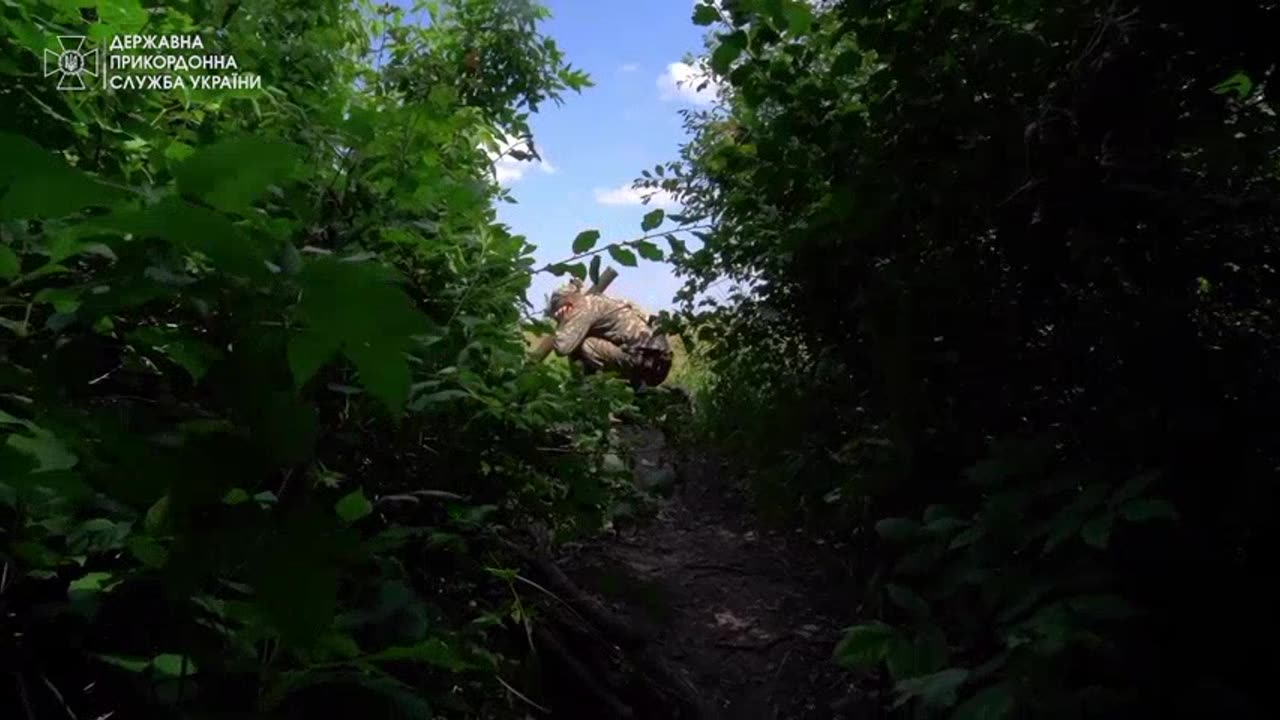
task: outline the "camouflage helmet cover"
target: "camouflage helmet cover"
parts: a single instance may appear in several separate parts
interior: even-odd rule
[[[583,281],[573,277],[569,282],[561,286],[553,291],[550,296],[547,311],[547,315],[552,315],[565,301],[574,296],[582,293]]]

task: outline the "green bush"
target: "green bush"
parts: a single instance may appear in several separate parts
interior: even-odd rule
[[[696,6],[694,21],[711,26],[709,70],[722,89],[722,107],[685,116],[694,136],[661,179],[639,181],[675,192],[691,222],[714,219],[701,248],[675,259],[686,280],[684,322],[706,335],[715,380],[702,404],[707,425],[748,466],[766,503],[845,536],[874,600],[848,603],[864,618],[835,650],[836,662],[885,671],[904,715],[960,717],[1261,716],[1267,702],[1268,617],[1276,596],[1263,579],[1275,558],[1265,539],[1275,497],[1276,311],[1276,122],[1266,83],[1276,62],[1265,26],[1277,17],[1275,3],[1230,3],[1210,9],[1151,2],[942,2],[855,0],[820,4],[746,1]],[[722,307],[698,308],[698,292],[726,280],[747,288]]]
[[[435,6],[426,26],[405,24],[403,9],[334,0],[201,3],[104,0],[98,3],[8,2],[0,14],[0,443],[0,664],[8,668],[3,715],[105,717],[196,712],[309,716],[318,707],[358,716],[428,715],[432,709],[489,716],[514,713],[498,683],[525,651],[506,642],[504,627],[525,621],[513,576],[489,541],[497,530],[536,522],[561,538],[602,526],[617,481],[602,472],[609,415],[632,401],[619,381],[573,379],[563,365],[526,366],[520,310],[533,266],[530,243],[496,222],[492,203],[507,199],[493,178],[490,150],[503,138],[527,136],[529,112],[588,82],[536,28],[546,11],[518,0],[470,0]],[[262,79],[262,89],[62,92],[41,70],[56,35],[85,35],[104,48],[111,36],[198,34],[208,54],[227,54]]]

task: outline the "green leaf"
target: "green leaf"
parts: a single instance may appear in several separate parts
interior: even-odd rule
[[[1123,518],[1132,522],[1143,522],[1158,519],[1177,519],[1178,515],[1173,505],[1166,499],[1152,498],[1129,501],[1120,507],[1120,513]]]
[[[713,5],[709,4],[700,4],[695,6],[692,17],[692,22],[698,26],[708,26],[720,19],[719,13]]]
[[[1122,504],[1139,496],[1159,475],[1159,471],[1153,471],[1140,474],[1132,478],[1117,490],[1111,498],[1112,504]]]
[[[969,521],[951,517],[940,517],[928,522],[923,528],[923,532],[933,535],[937,535],[946,536],[962,528],[968,528],[971,524]]]
[[[124,195],[122,191],[103,184],[87,174],[68,165],[64,160],[24,137],[0,131],[0,157],[5,159],[0,165],[0,218],[48,218],[61,217],[87,207],[108,205]]]
[[[890,599],[894,604],[917,617],[926,617],[929,613],[929,608],[927,604],[920,596],[910,589],[896,584],[890,584],[885,588]]]
[[[388,717],[429,720],[435,716],[429,703],[422,697],[420,689],[408,685],[389,675],[372,673],[362,668],[361,672],[346,669],[334,670],[312,669],[283,672],[265,694],[262,703],[269,709],[274,708],[291,695],[311,687],[324,686],[331,688],[342,688],[349,687],[360,692],[355,694],[372,693],[387,702],[378,704],[387,706],[392,713]]]
[[[935,573],[939,563],[943,557],[945,550],[940,544],[930,543],[913,552],[906,555],[894,566],[892,573],[918,577]]]
[[[572,251],[576,254],[585,253],[592,249],[601,235],[600,231],[592,229],[584,231],[578,234],[573,241],[572,246]]]
[[[428,95],[428,102],[434,106],[439,110],[444,110],[454,105],[458,102],[458,91],[453,87],[446,85],[439,85],[432,88]]]
[[[1068,607],[1080,614],[1094,619],[1109,620],[1125,619],[1133,616],[1136,612],[1131,604],[1122,597],[1112,594],[1102,594],[1072,597],[1066,601]]]
[[[955,517],[951,509],[946,506],[937,504],[931,504],[924,509],[923,516],[923,522],[927,524],[941,519]]]
[[[177,332],[151,327],[137,329],[129,335],[130,341],[150,346],[167,357],[188,372],[194,380],[199,381],[206,375],[210,367],[222,356],[216,348],[204,341],[182,335]]]
[[[357,489],[340,499],[335,506],[335,510],[340,518],[345,522],[350,523],[369,515],[372,511],[372,505],[363,493],[362,489]]]
[[[1240,100],[1244,100],[1252,93],[1254,86],[1252,79],[1246,74],[1242,72],[1236,72],[1227,79],[1212,88],[1212,91],[1217,94],[1235,93]]]
[[[403,661],[424,662],[445,669],[453,671],[460,671],[469,669],[473,666],[461,659],[448,645],[438,638],[431,638],[415,645],[404,647],[393,647],[370,656],[364,659],[373,662],[390,662]]]
[[[870,669],[885,659],[892,641],[898,632],[892,626],[878,622],[848,628],[833,652],[833,660],[846,669]]]
[[[286,390],[269,390],[261,388],[243,400],[253,440],[279,462],[289,464],[304,462],[311,457],[320,428],[316,408],[293,392]]]
[[[93,518],[78,525],[67,533],[66,540],[68,552],[77,555],[103,554],[116,551],[122,548],[132,529],[132,523],[127,521],[116,522],[105,518]]]
[[[947,707],[955,704],[958,690],[968,678],[969,670],[961,668],[950,668],[929,675],[901,680],[896,684],[895,689],[900,695],[895,707],[912,698],[919,698],[923,705],[930,707]]]
[[[906,518],[895,517],[882,519],[875,524],[876,532],[884,539],[895,542],[905,542],[915,537],[920,527],[916,521]]]
[[[30,457],[20,453],[7,446],[0,445],[0,504],[12,507],[16,503],[19,494],[28,494],[35,487],[48,487],[43,480],[50,478],[66,479],[76,477],[73,472],[54,472],[31,475],[30,471],[34,468],[34,462]]]
[[[139,31],[144,27],[148,19],[149,15],[138,0],[97,0],[96,5],[98,17],[101,23],[107,24],[117,33],[130,33]],[[83,0],[78,0],[87,6]]]
[[[624,247],[618,246],[609,246],[609,254],[615,261],[624,266],[633,267],[637,266],[638,262],[634,253]]]
[[[414,399],[410,406],[413,411],[420,411],[429,405],[442,403],[457,399],[472,398],[471,394],[463,390],[457,389],[447,389],[420,396]]]
[[[184,656],[175,654],[162,654],[154,657],[150,664],[158,676],[174,678],[181,677],[184,672],[184,660],[185,662],[185,674],[189,676],[196,674],[196,668],[194,662]]]
[[[279,530],[251,558],[254,563],[251,574],[256,607],[278,632],[285,643],[304,648],[314,646],[331,626],[337,604],[338,572],[333,560],[334,544],[339,536],[335,532],[336,519],[317,512],[299,511],[284,520]]]
[[[593,284],[598,283],[601,261],[601,255],[597,255],[593,257],[588,270],[588,276]]]
[[[376,263],[343,261],[332,257],[324,257],[307,263],[297,279],[304,295],[296,310],[299,316],[313,331],[330,333],[344,341],[367,340],[397,341],[407,348],[410,336],[426,331],[426,319],[399,285],[395,272]]]
[[[891,641],[885,661],[891,677],[896,680],[928,674],[946,667],[948,656],[948,649],[945,636],[937,628],[931,627],[917,632],[913,638],[900,634]]]
[[[151,661],[145,659],[111,655],[93,655],[98,659],[108,664],[136,673],[141,673],[146,671],[151,665]]]
[[[150,534],[159,534],[163,530],[169,519],[169,496],[167,493],[150,506],[144,516],[144,527]]]
[[[394,414],[401,410],[412,386],[412,378],[405,353],[413,347],[413,336],[427,331],[426,319],[395,281],[395,275],[389,270],[373,263],[344,261],[333,258],[324,258],[308,263],[297,278],[304,292],[295,312],[310,331],[325,337],[303,340],[297,347],[290,346],[290,362],[295,378],[309,378],[335,343],[341,343],[344,353],[356,367],[362,385]]]
[[[947,550],[958,550],[962,547],[969,546],[982,536],[982,527],[979,525],[974,525],[974,527],[970,528],[964,532],[951,539],[951,544],[948,544]]]
[[[725,75],[734,61],[741,55],[747,45],[747,34],[741,30],[737,30],[731,33],[720,36],[719,41],[711,54],[710,63],[711,69],[718,74]]]
[[[157,569],[164,567],[168,561],[168,551],[153,538],[141,535],[130,536],[126,541],[126,546],[132,555],[148,568]]]
[[[18,256],[6,245],[0,243],[0,279],[7,280],[11,280],[18,276],[21,270],[21,262]]]
[[[361,655],[361,651],[357,643],[350,635],[335,631],[324,636],[320,642],[320,648],[325,652],[337,658],[346,659],[353,659]]]
[[[571,275],[576,278],[581,280],[585,280],[588,273],[586,265],[582,263],[575,263],[566,266],[566,268]]]
[[[110,591],[119,585],[121,581],[115,578],[111,573],[101,572],[91,572],[71,582],[68,587],[67,596],[72,611],[87,618],[93,618],[99,605],[99,596]]]
[[[340,339],[333,335],[305,330],[291,337],[288,345],[287,354],[291,372],[296,386],[301,389],[333,356],[341,345]]]
[[[1081,537],[1088,545],[1100,549],[1105,549],[1109,541],[1111,531],[1115,517],[1110,513],[1102,513],[1088,521],[1081,530]]]
[[[195,151],[193,147],[188,144],[178,141],[173,141],[167,145],[164,151],[164,157],[174,163],[181,163],[193,155]]]
[[[43,429],[33,426],[31,429],[32,435],[10,435],[7,440],[7,445],[36,459],[37,465],[35,472],[39,473],[70,469],[78,463],[78,458],[53,434]]]
[[[1009,685],[1005,684],[998,684],[984,689],[962,703],[951,716],[951,720],[1002,720],[1012,713],[1015,703],[1014,695]]]
[[[649,261],[660,262],[664,260],[664,255],[662,251],[656,244],[646,241],[639,241],[634,245],[640,256]]]
[[[302,154],[301,149],[292,144],[257,136],[248,135],[226,139],[198,149],[194,154],[175,168],[174,174],[181,192],[196,197],[217,208],[234,211],[246,209],[273,184],[281,184],[299,169]]]
[[[1042,552],[1046,555],[1067,539],[1074,536],[1082,527],[1093,510],[1103,503],[1106,496],[1106,489],[1103,485],[1089,485],[1067,506],[1056,513],[1050,524],[1050,530]]]
[[[233,488],[224,495],[222,499],[222,503],[229,505],[238,505],[249,501],[252,497],[242,488]]]
[[[665,212],[662,208],[657,208],[645,214],[642,220],[641,227],[643,231],[648,232],[657,228],[661,225],[665,218]]]
[[[68,588],[69,592],[102,592],[108,590],[114,585],[113,581],[114,577],[111,573],[101,572],[91,572],[70,582]]]
[[[123,213],[105,218],[100,222],[120,232],[128,232],[140,237],[159,237],[189,252],[198,252],[209,258],[218,269],[231,274],[249,277],[265,277],[268,272],[266,264],[269,248],[261,242],[247,236],[222,213],[187,203],[176,197],[171,196],[139,213]]]
[[[783,12],[789,31],[794,34],[801,35],[810,31],[814,18],[812,11],[807,3],[802,0],[787,0],[783,8]]]

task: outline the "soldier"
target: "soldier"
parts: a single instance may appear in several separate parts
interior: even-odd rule
[[[671,366],[672,353],[666,336],[653,330],[650,316],[631,303],[600,295],[583,293],[581,281],[576,279],[552,292],[548,312],[559,323],[553,343],[556,353],[580,362],[585,373],[590,374],[603,370],[616,372],[624,377],[636,388],[660,385],[666,378]]]

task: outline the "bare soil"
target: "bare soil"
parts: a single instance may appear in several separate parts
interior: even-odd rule
[[[875,717],[877,704],[870,688],[858,688],[850,674],[831,663],[831,652],[850,619],[853,595],[843,585],[836,555],[830,547],[801,535],[764,529],[752,513],[739,485],[722,474],[719,463],[700,458],[675,460],[679,480],[655,516],[646,523],[565,550],[556,563],[585,592],[628,623],[644,630],[650,651],[702,701],[700,710],[676,714],[668,707],[630,706],[639,718],[701,717],[740,720],[804,720]],[[673,460],[671,452],[653,430],[640,430],[633,442],[635,460],[653,465]]]

